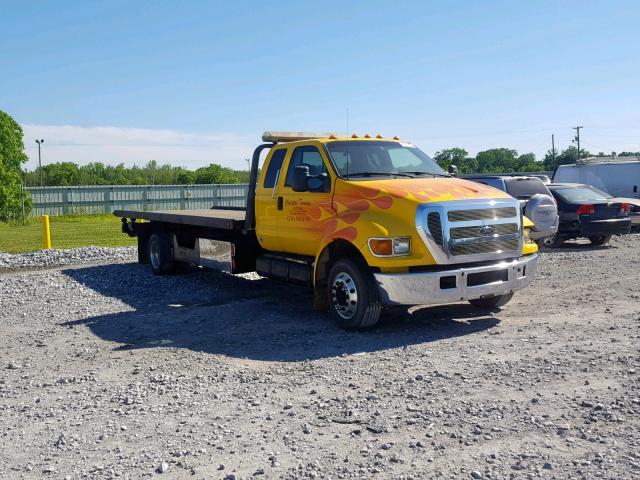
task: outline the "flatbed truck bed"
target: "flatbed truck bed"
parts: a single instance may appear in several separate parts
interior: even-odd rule
[[[150,221],[209,228],[239,232],[243,230],[245,222],[246,210],[229,208],[230,209],[205,209],[183,210],[149,211],[115,210],[114,215],[119,217],[134,220],[140,219]]]

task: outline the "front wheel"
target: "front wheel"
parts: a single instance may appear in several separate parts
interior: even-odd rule
[[[338,325],[346,329],[363,329],[371,327],[378,322],[381,310],[377,286],[370,270],[360,262],[353,259],[343,259],[337,261],[330,269],[328,281],[328,299],[331,311]]]
[[[501,307],[507,304],[513,297],[514,293],[510,293],[505,295],[500,295],[492,297],[475,299],[469,300],[470,304],[476,307],[486,309],[492,309]]]
[[[609,242],[611,238],[611,236],[590,236],[588,237],[591,243],[595,246],[600,246],[605,244]]]

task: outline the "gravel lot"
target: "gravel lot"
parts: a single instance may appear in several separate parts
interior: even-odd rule
[[[594,249],[585,242],[543,254],[535,286],[520,293],[502,311],[484,312],[465,304],[444,307],[386,311],[382,325],[364,334],[339,331],[326,317],[311,310],[311,293],[250,275],[232,277],[218,272],[195,271],[173,277],[155,277],[135,263],[132,249],[105,249],[58,254],[0,255],[0,473],[1,478],[245,478],[558,478],[640,478],[640,235],[614,239],[610,246]],[[98,261],[103,263],[65,267],[59,265]]]

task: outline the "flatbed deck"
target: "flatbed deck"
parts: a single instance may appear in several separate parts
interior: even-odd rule
[[[239,231],[243,229],[245,222],[246,210],[242,209],[195,209],[193,210],[180,210],[146,211],[118,210],[114,211],[114,215],[120,217],[134,220],[141,219],[156,222],[160,222],[192,226],[205,227],[226,230]]]

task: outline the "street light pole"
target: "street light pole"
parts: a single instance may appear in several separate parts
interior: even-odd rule
[[[41,144],[44,143],[44,139],[39,139],[41,140],[36,139],[35,141],[38,145],[39,168],[40,172],[40,185],[42,188],[43,184],[43,175],[41,159]]]

